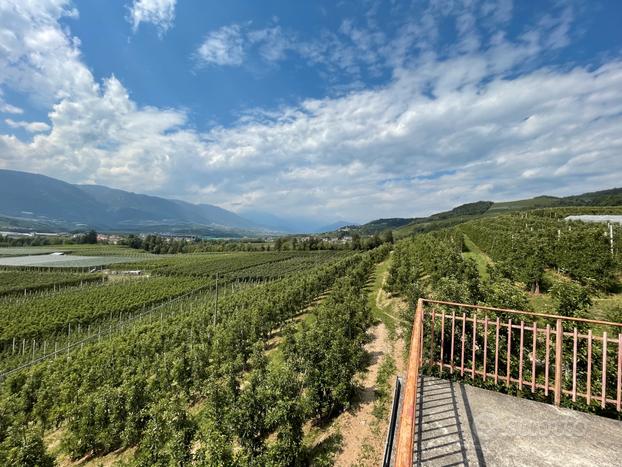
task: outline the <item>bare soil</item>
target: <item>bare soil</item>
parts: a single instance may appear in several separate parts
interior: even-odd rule
[[[398,374],[404,374],[404,362],[403,355],[404,349],[403,340],[399,337],[394,340],[390,339],[388,330],[383,322],[370,329],[371,341],[365,346],[371,357],[371,362],[365,373],[359,375],[360,390],[355,405],[348,411],[339,416],[331,429],[340,433],[342,437],[341,450],[335,458],[335,466],[376,466],[381,463],[388,426],[388,413],[386,419],[379,420],[373,413],[374,403],[376,399],[375,391],[379,368],[384,358],[390,355],[395,362]],[[376,296],[376,303],[386,314],[396,319],[400,309],[407,305],[402,301],[391,297],[380,287]],[[393,393],[395,381],[392,377],[391,386],[391,394]]]

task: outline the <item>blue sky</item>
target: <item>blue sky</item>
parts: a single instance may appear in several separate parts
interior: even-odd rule
[[[545,194],[565,195],[622,185],[622,3],[615,1],[345,1],[238,1],[216,2],[185,0],[6,0],[0,3],[0,167],[38,172],[76,183],[97,183],[128,190],[220,205],[239,212],[262,211],[283,216],[328,222],[340,219],[361,222],[380,217],[415,217],[481,199],[501,200]]]

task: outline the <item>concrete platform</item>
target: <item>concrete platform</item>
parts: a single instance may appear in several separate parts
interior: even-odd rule
[[[417,413],[417,429],[415,444],[415,465],[431,466],[622,466],[622,422],[567,409],[559,409],[551,405],[518,398],[437,378],[425,377],[420,380]]]

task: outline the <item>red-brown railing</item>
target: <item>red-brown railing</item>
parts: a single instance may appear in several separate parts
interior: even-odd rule
[[[420,298],[417,305],[413,324],[413,328],[410,345],[410,353],[407,374],[406,384],[399,425],[396,454],[396,467],[400,466],[404,467],[413,465],[413,456],[415,425],[415,413],[419,372],[422,361],[423,313],[423,300]]]
[[[437,368],[441,376],[445,373],[493,382],[497,385],[516,385],[519,390],[535,393],[539,389],[559,407],[563,396],[575,403],[596,404],[602,409],[609,407],[622,412],[622,324],[599,320],[564,317],[549,314],[440,301],[420,299],[417,304],[411,341],[407,378],[399,429],[396,462],[397,467],[412,466],[416,399],[420,367]]]

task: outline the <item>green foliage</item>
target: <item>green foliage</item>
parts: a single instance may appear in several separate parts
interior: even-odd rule
[[[47,430],[64,427],[63,450],[75,459],[87,454],[100,455],[122,448],[137,446],[136,461],[142,465],[177,465],[192,462],[202,465],[295,465],[301,461],[302,423],[323,407],[345,407],[352,392],[352,375],[363,362],[365,331],[371,320],[364,287],[374,263],[387,257],[389,246],[361,254],[317,255],[318,261],[301,261],[306,267],[281,280],[241,289],[219,299],[217,307],[212,293],[199,295],[172,313],[155,320],[142,320],[118,334],[70,353],[67,358],[53,359],[6,378],[0,387],[0,444],[9,446],[15,428],[35,423]],[[297,354],[280,365],[266,365],[259,350],[275,328],[281,327],[330,287],[331,291],[318,318],[322,328],[339,338],[327,355],[317,355],[317,363],[329,372],[328,379],[308,380],[300,368],[308,366],[307,354]],[[200,279],[160,277],[145,282],[171,286],[206,282]],[[187,408],[200,400],[201,408],[195,416]],[[344,372],[339,365],[353,360],[358,364]],[[329,391],[310,398],[313,389],[321,386]],[[301,348],[309,348],[312,339],[300,338]],[[109,297],[101,295],[101,310]],[[100,303],[92,302],[93,309],[98,310]],[[317,404],[312,411],[310,400]],[[249,268],[260,265],[250,262]]]
[[[0,463],[5,466],[34,467],[51,467],[55,465],[54,458],[47,453],[42,437],[42,430],[36,427],[18,426],[12,426],[8,431],[4,440],[0,446]]]
[[[292,465],[299,456],[302,439],[303,410],[300,400],[300,387],[297,374],[289,367],[283,364],[268,367],[262,347],[258,347],[249,363],[253,368],[241,390],[235,405],[235,429],[242,449],[237,455],[244,465]],[[271,434],[275,439],[269,444],[267,440]]]
[[[97,244],[97,232],[94,230],[90,230],[90,231],[78,238],[78,243],[91,244]]]
[[[483,295],[483,304],[493,307],[502,308],[507,308],[517,310],[524,310],[528,309],[529,299],[525,291],[521,288],[516,286],[513,282],[506,278],[498,276],[492,275],[490,279],[484,282],[482,287]]]
[[[584,317],[585,313],[592,304],[592,302],[587,289],[576,282],[570,281],[558,281],[553,286],[550,292],[556,302],[556,310],[559,315],[570,317]]]
[[[265,252],[243,253],[201,253],[162,258],[157,261],[150,260],[145,262],[115,265],[115,269],[144,269],[155,275],[181,277],[190,276],[194,277],[213,278],[217,275],[222,278],[237,279],[278,278],[322,264],[326,264],[338,258],[347,256],[349,252],[320,251],[322,252]]]
[[[507,216],[500,216],[493,219],[482,219],[461,225],[460,229],[464,232],[495,261],[508,277],[522,282],[533,292],[539,292],[545,267],[557,269],[583,284],[604,290],[610,290],[616,283],[616,273],[619,269],[616,258],[619,257],[619,248],[611,255],[609,239],[606,234],[606,226],[575,221],[570,222],[557,218],[545,217],[536,213],[523,213]],[[619,227],[615,233],[619,237]]]
[[[387,412],[389,403],[391,399],[391,381],[396,371],[395,362],[391,355],[386,355],[382,361],[378,370],[375,388],[375,399],[372,414],[378,419],[385,419]]]
[[[437,298],[452,300],[460,298],[464,301],[473,302],[478,300],[481,296],[479,275],[476,264],[472,259],[464,259],[461,253],[463,249],[463,236],[460,232],[453,230],[448,230],[418,236],[414,238],[402,240],[396,244],[392,264],[386,286],[390,292],[404,295],[414,302],[419,296],[423,296],[423,290],[428,289],[437,291]]]
[[[62,272],[54,272],[20,271],[11,270],[7,271],[0,271],[0,296],[14,294],[23,294],[25,289],[30,293],[41,290],[80,284],[81,283],[93,282],[102,280],[100,275],[92,274],[82,274]]]
[[[136,458],[138,466],[159,466],[182,465],[188,463],[191,458],[191,445],[196,427],[186,410],[187,401],[182,398],[174,397],[169,399],[162,399],[150,406],[148,410],[149,420],[139,444]]]
[[[73,323],[74,331],[78,323],[83,325],[96,322],[110,316],[137,310],[189,292],[205,284],[199,280],[190,278],[180,278],[174,282],[163,278],[151,278],[147,280],[137,280],[126,282],[108,283],[104,285],[64,291],[60,294],[46,295],[3,303],[0,312],[0,342],[9,342],[14,338],[42,338],[57,332],[66,332],[68,325]]]
[[[353,378],[356,373],[364,364],[365,356],[363,348],[366,330],[371,323],[371,311],[363,287],[373,265],[369,258],[349,273],[348,277],[337,281],[331,293],[316,311],[316,318],[312,326],[304,325],[298,334],[289,334],[283,347],[285,360],[291,362],[296,370],[303,375],[303,383],[308,411],[318,417],[329,417],[339,410],[347,408],[355,388]]]

